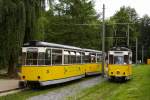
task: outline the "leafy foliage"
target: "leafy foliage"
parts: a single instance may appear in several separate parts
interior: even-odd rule
[[[141,56],[142,49],[141,48],[143,45],[144,49],[144,59],[146,63],[146,59],[150,58],[150,43],[149,45],[150,41],[150,17],[148,15],[144,15],[142,19],[141,17],[139,28],[140,28],[140,32],[141,34],[139,36],[139,41],[140,41],[139,45],[139,49],[140,53],[139,54],[141,58],[142,54]]]
[[[128,29],[128,22],[129,24],[129,31],[130,35],[129,33],[130,39],[130,43],[135,42],[136,37],[138,36],[139,32],[137,29],[138,27],[136,25],[138,21],[138,16],[135,10],[135,9],[128,7],[124,7],[124,6],[120,8],[120,9],[111,19],[113,22],[118,23],[114,25],[116,32],[116,37],[127,37],[123,39],[124,38],[119,38],[121,39],[117,38],[117,40],[114,42],[116,42],[118,43],[114,43],[114,44],[119,45],[127,45],[127,41]],[[124,23],[126,24],[121,24]],[[118,40],[118,42],[117,41]]]
[[[10,75],[14,73],[15,71],[15,67],[18,60],[20,50],[23,43],[24,42],[29,40],[36,39],[36,35],[40,35],[34,33],[38,33],[36,28],[36,24],[38,24],[40,19],[39,20],[40,14],[40,10],[43,8],[39,5],[43,4],[41,0],[37,1],[38,0],[1,0],[0,3],[0,39],[1,41],[0,46],[2,47],[0,50],[0,67],[5,68],[3,67],[8,67],[8,74]]]
[[[93,3],[91,1],[81,0],[60,0],[60,2],[59,3],[55,5],[55,10],[52,14],[51,10],[47,12],[48,25],[46,29],[46,32],[45,41],[54,42],[64,44],[72,45],[80,47],[89,48],[98,48],[99,50],[100,45],[101,44],[97,42],[100,36],[99,33],[100,32],[99,28],[100,28],[99,26],[95,26],[89,25],[87,24],[98,24],[99,22],[94,9],[93,7]]]

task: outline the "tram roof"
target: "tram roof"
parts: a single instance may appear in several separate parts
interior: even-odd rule
[[[81,48],[73,46],[63,45],[61,44],[51,43],[39,41],[31,41],[26,43],[22,46],[25,47],[49,47],[62,48],[70,49],[81,50]]]
[[[102,53],[102,51],[95,50],[91,49],[82,49],[85,51],[89,52],[93,52]]]
[[[89,52],[93,52],[102,53],[102,51],[101,51],[90,49],[81,48],[73,46],[65,45],[53,43],[44,42],[40,41],[31,41],[26,43],[22,46],[25,47],[49,47],[60,48],[71,49],[76,50],[80,50]]]
[[[109,50],[111,51],[131,51],[129,48],[125,47],[114,47]]]

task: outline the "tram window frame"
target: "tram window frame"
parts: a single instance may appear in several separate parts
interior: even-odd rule
[[[83,58],[84,58],[83,61],[84,59],[84,63],[91,63],[91,61],[90,52],[85,52],[85,54]]]
[[[70,58],[69,59],[70,51],[65,50],[63,51],[64,61],[63,60],[64,64],[69,64],[69,60]]]
[[[38,52],[38,56],[37,61],[38,59],[38,65],[45,65],[45,52]]]
[[[46,49],[45,56],[45,65],[51,65],[52,61],[51,63],[51,57],[52,59],[51,55],[52,55],[51,49]]]
[[[129,52],[128,56],[129,54],[129,64],[132,64],[132,52]]]
[[[34,52],[36,51],[32,52],[34,51],[30,52],[32,51],[27,51],[26,64],[26,65],[38,65],[38,58],[37,60],[38,57],[38,51]],[[36,55],[36,59],[33,58],[33,54],[33,53],[37,53]],[[29,55],[29,53],[32,54],[32,55]],[[28,57],[31,56],[32,56],[32,57]],[[32,58],[32,59],[31,60],[31,58]],[[30,63],[31,64],[29,64],[29,63]]]
[[[27,52],[22,52],[21,63],[22,65],[26,65]]]
[[[124,62],[125,64],[129,64],[129,55],[124,55]],[[127,58],[126,59],[126,57],[127,57]]]
[[[97,63],[102,62],[102,54],[97,53],[96,60],[97,58],[96,62],[97,60]]]
[[[76,62],[76,52],[74,51],[70,51],[70,64],[75,64]]]
[[[85,52],[81,52],[81,64],[82,64],[86,63],[84,61]]]
[[[81,52],[76,52],[76,62],[77,64],[81,64]]]
[[[62,65],[62,56],[63,56],[63,50],[62,49],[55,49],[54,48],[52,49],[52,65]],[[56,61],[56,59],[54,59],[54,57],[58,58],[57,60],[59,61]],[[60,52],[57,52],[57,51],[60,51]],[[54,50],[56,51],[54,52]],[[58,57],[59,57],[59,58]]]
[[[64,55],[64,64],[69,64],[69,55]]]
[[[124,55],[117,55],[117,56],[114,56],[114,64],[124,64]],[[120,59],[120,62],[118,58],[122,58]],[[117,57],[117,60],[116,60]],[[118,60],[118,61],[117,61]]]
[[[114,55],[110,55],[109,53],[109,64],[114,64]]]
[[[64,50],[63,52],[65,52],[63,54],[64,58],[64,62],[65,66],[67,64],[76,64],[80,63],[81,65],[81,52],[73,51]],[[79,55],[76,54],[80,53],[79,54]]]
[[[91,63],[96,63],[96,58],[97,60],[96,53],[91,53],[90,55],[91,59],[90,57]],[[92,56],[93,56],[93,57],[92,58]]]

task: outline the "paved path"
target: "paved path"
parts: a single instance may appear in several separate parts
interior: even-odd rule
[[[0,79],[0,93],[3,91],[7,91],[19,88],[18,85],[19,80],[7,79]]]
[[[100,77],[102,76],[97,76],[95,77],[91,77],[87,79],[83,79],[78,81],[73,84],[67,86],[67,85],[64,87],[57,88],[53,90],[52,90],[49,92],[45,94],[37,95],[39,96],[34,96],[28,99],[29,100],[65,100],[67,96],[73,95],[77,93],[86,88],[91,87],[102,82],[104,80]]]

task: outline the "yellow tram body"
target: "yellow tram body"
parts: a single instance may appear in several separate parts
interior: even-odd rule
[[[110,65],[112,64],[108,65],[108,74],[110,77],[114,77],[112,76],[117,77],[126,77],[131,76],[132,72],[132,70],[131,65]]]
[[[150,64],[150,59],[147,59],[147,64]]]
[[[89,49],[84,49],[73,47],[55,44],[53,44],[42,42],[38,42],[38,45],[36,41],[34,42],[32,43],[28,43],[28,45],[24,47],[23,47],[22,51],[24,55],[23,60],[20,77],[21,78],[21,82],[23,81],[30,85],[35,85],[33,84],[37,83],[42,86],[54,84],[61,83],[77,79],[79,79],[86,76],[84,75],[88,75],[99,74],[102,72],[101,62],[100,61],[102,52],[100,51],[93,50]],[[39,58],[42,54],[43,53],[45,55],[41,57],[42,58]],[[48,49],[50,53],[45,53]],[[53,45],[52,46],[52,47],[49,46]],[[59,59],[56,58],[60,57],[59,58]],[[70,60],[67,59],[72,59]]]
[[[78,76],[84,76],[85,74],[96,73],[101,73],[101,68],[100,64],[74,64],[76,65],[71,65],[55,66],[37,66],[39,67],[34,66],[30,67],[32,66],[22,66],[21,72],[22,80],[34,81],[36,80],[40,81],[44,81],[53,80],[66,78]],[[32,72],[32,76],[31,74]],[[24,75],[24,79],[23,77]]]

